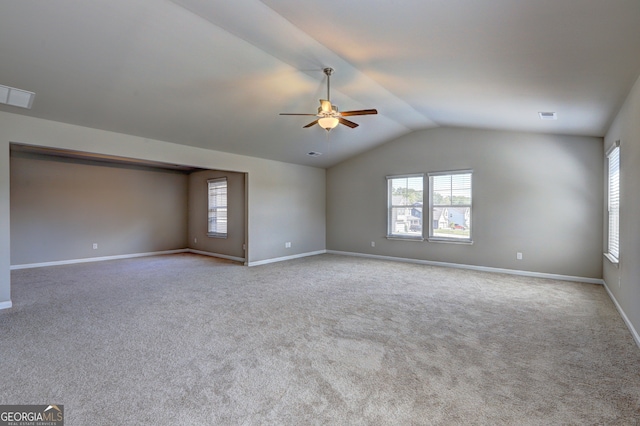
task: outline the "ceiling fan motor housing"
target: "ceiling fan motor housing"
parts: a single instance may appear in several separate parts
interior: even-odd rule
[[[339,113],[339,111],[338,106],[331,104],[332,110],[331,112],[327,111],[323,111],[322,106],[318,107],[318,116],[329,116],[338,115]]]

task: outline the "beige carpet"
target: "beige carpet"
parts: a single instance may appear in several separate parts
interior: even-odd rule
[[[640,352],[602,286],[328,255],[250,268],[202,256],[184,254],[12,271],[12,309],[0,312],[0,404],[64,404],[67,425],[257,425],[261,424],[404,425],[542,425],[577,424],[640,425]]]

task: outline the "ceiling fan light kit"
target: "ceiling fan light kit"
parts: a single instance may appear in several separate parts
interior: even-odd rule
[[[281,115],[315,116],[319,118],[302,127],[307,128],[317,124],[322,128],[328,131],[335,128],[339,123],[351,128],[358,127],[358,124],[344,118],[345,116],[368,115],[377,114],[377,109],[357,110],[339,112],[337,105],[332,105],[330,99],[330,77],[333,73],[334,69],[327,67],[323,71],[327,78],[327,100],[320,99],[320,106],[317,114],[291,113],[279,113]]]
[[[334,128],[339,124],[339,120],[335,117],[327,116],[328,117],[323,117],[317,120],[319,126],[328,131]]]

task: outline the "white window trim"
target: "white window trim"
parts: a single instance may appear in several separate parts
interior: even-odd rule
[[[210,191],[209,185],[212,183],[225,182],[227,189],[227,221],[228,219],[228,181],[227,177],[223,177],[219,178],[207,179],[207,236],[213,238],[226,239],[228,235],[228,231],[223,233],[219,232],[209,232],[209,226],[208,222],[209,218],[209,211],[210,207],[209,202],[209,189]],[[228,227],[228,221],[227,224]]]
[[[616,140],[606,152],[607,168],[607,194],[606,198],[607,204],[607,251],[603,254],[611,263],[617,266],[620,260],[620,228],[619,230],[620,218],[621,189],[620,180],[620,165],[621,160],[620,151],[620,140]],[[610,155],[617,150],[618,160],[618,212],[617,210],[618,218],[618,230],[616,238],[618,247],[617,254],[610,252],[611,232],[610,226],[611,222],[610,215],[610,203],[611,205],[610,190],[611,186],[610,181]]]
[[[619,263],[619,259],[610,254],[611,253],[605,252],[604,255],[611,263],[617,266]]]
[[[429,187],[428,196],[429,197],[428,204],[429,212],[428,216],[429,220],[428,227],[429,231],[428,234],[427,241],[431,242],[452,244],[473,245],[473,231],[474,227],[473,212],[473,169],[464,169],[462,170],[440,171],[427,173],[428,178],[428,189]],[[433,236],[433,231],[432,227],[433,223],[433,190],[431,177],[447,175],[453,175],[455,174],[471,174],[471,204],[467,205],[461,205],[458,207],[469,207],[470,211],[472,227],[471,225],[469,238],[452,238]],[[424,223],[423,225],[423,233],[424,231]]]
[[[387,233],[386,238],[389,240],[418,241],[424,241],[424,207],[425,205],[424,200],[425,178],[425,173],[415,173],[413,174],[391,175],[386,176],[387,184]],[[396,234],[390,233],[391,227],[392,214],[391,213],[392,203],[390,187],[392,179],[413,178],[416,177],[420,177],[423,181],[423,214],[421,235],[417,236]]]

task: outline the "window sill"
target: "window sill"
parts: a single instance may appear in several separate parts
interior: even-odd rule
[[[473,245],[473,240],[458,240],[454,239],[434,238],[428,238],[427,240],[428,242],[441,243],[457,244],[468,245]]]
[[[227,235],[225,234],[216,234],[208,233],[207,236],[211,238],[227,239]]]
[[[604,253],[603,255],[613,264],[617,266],[619,265],[619,259],[608,253]]]
[[[401,236],[397,235],[388,235],[385,237],[389,240],[408,241],[420,242],[424,241],[424,238],[422,237]]]

